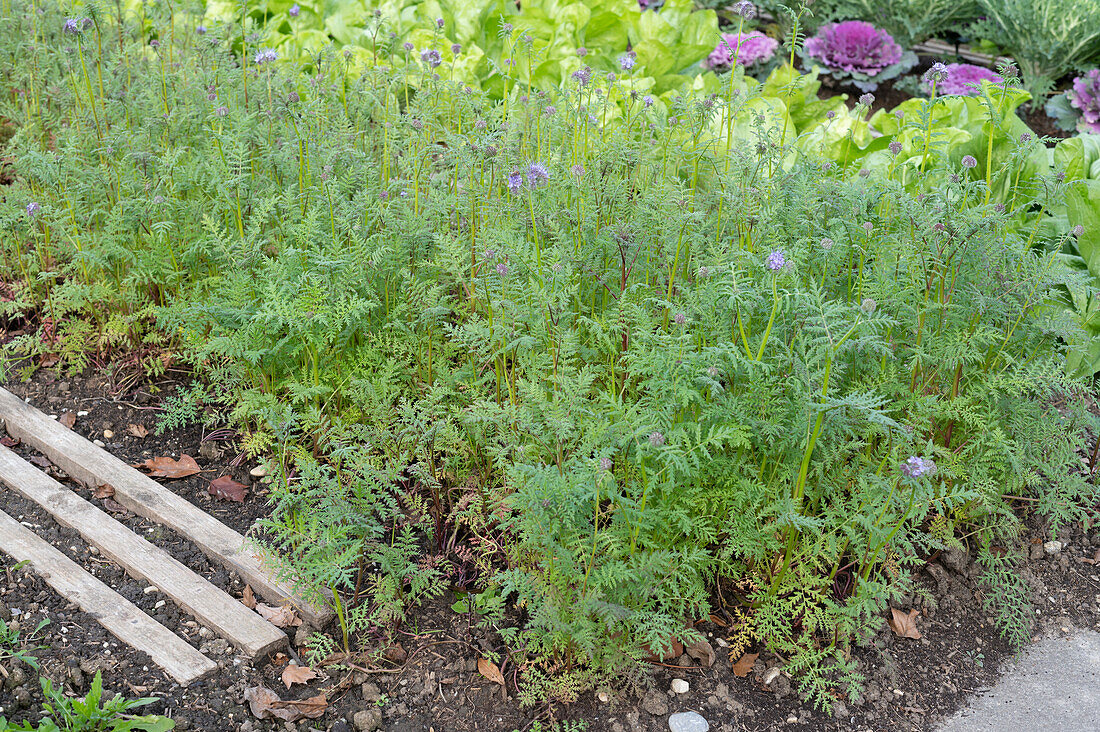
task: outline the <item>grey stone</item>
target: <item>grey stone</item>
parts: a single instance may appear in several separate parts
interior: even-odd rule
[[[948,568],[960,574],[964,574],[969,562],[969,553],[965,548],[954,546],[947,549],[942,556],[941,562]]]
[[[1064,544],[1060,541],[1049,541],[1043,544],[1043,548],[1048,556],[1058,556],[1062,551]]]
[[[362,700],[366,703],[371,704],[377,702],[382,696],[380,689],[376,684],[368,682],[361,685],[361,692]]]
[[[382,721],[382,714],[380,709],[376,707],[374,708],[357,711],[353,717],[353,723],[357,732],[372,732],[380,728]]]
[[[665,695],[658,691],[651,691],[644,699],[641,706],[648,713],[655,716],[663,716],[668,713],[668,707]]]
[[[673,732],[707,732],[709,729],[709,724],[706,719],[695,711],[672,714],[668,720],[669,729]]]
[[[686,680],[680,679],[674,679],[671,683],[671,692],[678,694],[686,694],[689,690],[689,684]]]

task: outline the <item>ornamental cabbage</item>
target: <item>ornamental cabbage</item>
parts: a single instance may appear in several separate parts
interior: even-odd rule
[[[995,84],[1003,83],[1003,79],[999,74],[985,67],[971,64],[954,63],[946,65],[946,78],[936,83],[937,94],[961,96],[977,96],[980,92],[981,82],[987,80]],[[931,84],[926,80],[922,85],[926,93],[931,93]]]
[[[1074,79],[1072,88],[1066,93],[1071,106],[1080,112],[1078,127],[1081,131],[1086,131],[1100,133],[1100,68],[1093,69],[1083,76]]]
[[[704,62],[704,68],[732,67],[735,60],[738,65],[749,67],[765,62],[772,59],[778,46],[778,41],[759,31],[752,31],[740,33],[723,33],[721,41]]]
[[[822,25],[815,36],[806,40],[803,50],[804,59],[824,66],[828,73],[838,80],[850,78],[853,84],[864,91],[874,91],[880,82],[895,77],[915,64],[917,60],[915,54],[905,50],[885,31],[865,22],[855,20]]]

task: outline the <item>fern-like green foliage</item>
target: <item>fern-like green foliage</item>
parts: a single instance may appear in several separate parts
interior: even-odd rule
[[[1005,496],[1024,497],[1056,525],[1083,518],[1097,491],[1079,472],[1076,443],[1093,421],[1084,408],[1085,384],[1066,376],[1064,344],[1083,341],[1081,327],[1053,303],[1059,292],[1084,284],[1037,226],[1063,190],[1027,166],[1030,146],[1001,135],[1014,152],[983,177],[955,168],[950,147],[960,131],[943,132],[935,106],[893,123],[905,154],[890,152],[850,115],[807,129],[787,114],[807,88],[799,78],[769,97],[735,73],[720,98],[685,93],[662,106],[630,75],[577,78],[558,88],[513,88],[501,103],[449,80],[446,67],[398,70],[374,66],[350,81],[344,59],[320,53],[305,75],[239,59],[259,50],[253,27],[219,26],[203,35],[157,6],[140,29],[105,13],[78,37],[64,35],[62,16],[13,0],[0,34],[5,70],[25,95],[0,95],[0,114],[21,125],[8,144],[19,179],[0,208],[6,233],[0,248],[22,283],[19,296],[105,327],[66,326],[71,339],[122,339],[150,317],[208,382],[169,401],[160,429],[196,420],[205,403],[229,404],[250,452],[271,450],[273,509],[260,539],[286,576],[337,611],[343,647],[403,621],[410,608],[452,586],[503,599],[483,620],[501,634],[526,677],[524,699],[569,699],[607,673],[627,674],[723,599],[752,623],[749,637],[784,655],[817,705],[859,687],[850,647],[879,629],[888,601],[910,590],[913,569],[960,534],[982,551],[992,611],[1014,639],[1026,635],[1026,595],[1013,574],[1011,554],[1019,522]],[[875,162],[873,174],[849,151],[858,148]],[[32,220],[21,206],[32,196],[42,207]],[[138,39],[160,28],[156,50]],[[43,53],[68,43],[77,53]]]

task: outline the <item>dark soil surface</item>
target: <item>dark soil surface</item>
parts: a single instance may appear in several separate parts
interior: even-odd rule
[[[669,712],[696,710],[709,720],[712,730],[925,730],[963,705],[971,692],[994,682],[999,666],[1013,654],[981,607],[986,592],[966,551],[952,551],[931,558],[919,575],[918,588],[898,609],[919,609],[920,640],[898,638],[887,626],[854,654],[867,683],[857,702],[837,702],[833,718],[815,710],[799,694],[796,682],[779,669],[782,660],[763,650],[747,678],[733,675],[729,628],[709,621],[697,625],[711,643],[716,662],[707,667],[687,655],[650,668],[640,681],[584,692],[573,705],[521,707],[514,669],[503,662],[504,687],[489,681],[476,671],[479,657],[505,649],[496,634],[479,628],[475,619],[449,609],[455,598],[449,593],[422,608],[383,645],[381,637],[366,639],[393,659],[354,669],[318,668],[318,678],[288,690],[279,679],[288,659],[280,655],[251,663],[160,595],[92,552],[75,531],[58,527],[42,509],[0,488],[0,508],[24,523],[220,664],[219,674],[183,689],[141,654],[116,641],[89,616],[60,598],[41,580],[0,553],[0,616],[18,623],[25,634],[47,618],[50,622],[28,644],[45,674],[75,696],[85,693],[95,671],[101,671],[108,692],[160,698],[148,710],[172,715],[180,729],[240,732],[278,729],[290,732],[368,730],[426,731],[529,730],[536,721],[581,720],[591,732],[666,731]],[[205,472],[164,484],[243,533],[268,511],[263,483],[251,481],[249,468],[225,433],[207,433],[200,426],[154,435],[158,404],[182,384],[177,379],[120,387],[118,380],[99,374],[70,379],[42,369],[27,383],[9,383],[5,387],[52,415],[82,411],[73,428],[132,464],[154,456],[194,455]],[[1051,533],[1030,516],[1029,561],[1022,571],[1033,590],[1035,634],[1068,632],[1072,627],[1100,627],[1100,532],[1075,525],[1060,532],[1061,547],[1043,545]],[[242,584],[206,560],[190,542],[168,530],[116,509],[114,516],[234,596],[242,597]],[[245,688],[263,685],[289,700],[325,694],[329,706],[323,717],[293,723],[256,719],[243,699]],[[0,687],[0,714],[14,720],[37,719],[42,695],[32,669],[9,659],[0,661],[8,675]],[[213,499],[206,491],[211,479],[229,474],[254,489],[242,505]],[[294,648],[303,649],[310,629],[291,629]],[[23,445],[13,449],[43,466],[47,462]],[[71,488],[108,510],[112,507],[70,482]],[[674,678],[689,682],[686,694],[671,693]],[[44,468],[64,481],[56,466]]]

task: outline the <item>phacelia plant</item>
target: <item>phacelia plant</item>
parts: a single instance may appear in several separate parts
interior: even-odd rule
[[[873,91],[882,82],[896,77],[916,64],[916,55],[904,49],[884,30],[864,21],[853,20],[823,25],[814,36],[806,40],[803,49],[803,57],[807,65],[820,64],[836,80],[848,80],[862,91]]]

